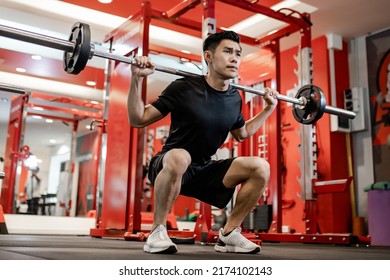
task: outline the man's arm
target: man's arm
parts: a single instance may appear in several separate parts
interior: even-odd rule
[[[131,126],[136,127],[144,127],[162,118],[163,116],[156,108],[150,105],[145,105],[142,99],[142,84],[144,77],[154,73],[154,65],[151,63],[150,58],[144,57],[137,57],[136,60],[138,64],[137,66],[131,66],[132,73],[130,89],[127,101],[128,116],[129,120]]]
[[[278,93],[275,91],[268,88],[265,91],[264,101],[265,100],[267,104],[265,108],[254,117],[246,121],[244,126],[235,130],[231,131],[231,133],[235,140],[241,142],[251,136],[264,124],[265,120],[269,117],[276,107],[278,103],[277,97]]]

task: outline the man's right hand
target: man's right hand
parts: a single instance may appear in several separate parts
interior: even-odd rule
[[[132,75],[136,75],[139,77],[144,77],[153,74],[155,71],[155,65],[152,63],[150,58],[146,56],[139,56],[141,57],[136,57],[134,58],[137,64],[138,65],[132,65],[131,67]]]

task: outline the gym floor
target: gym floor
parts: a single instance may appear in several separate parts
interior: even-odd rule
[[[199,243],[191,244],[178,244],[179,253],[173,255],[149,254],[143,252],[143,248],[144,242],[134,241],[127,241],[123,239],[103,238],[98,238],[87,236],[48,235],[0,234],[0,259],[3,260],[390,260],[390,247],[374,246],[354,246],[319,244],[287,243],[267,243],[263,242],[261,253],[256,255],[234,254],[216,253],[212,245],[203,245]]]

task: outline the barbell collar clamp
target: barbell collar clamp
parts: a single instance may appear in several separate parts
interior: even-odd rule
[[[305,97],[301,96],[301,97],[297,99],[300,100],[302,105],[295,105],[297,106],[301,109],[304,109],[307,104],[307,99]]]

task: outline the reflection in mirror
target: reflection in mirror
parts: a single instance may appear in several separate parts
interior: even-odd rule
[[[1,114],[0,119],[0,172],[5,168],[3,158],[8,167],[12,161],[17,168],[10,182],[0,182],[4,185],[2,200],[14,199],[12,204],[7,209],[7,213],[59,216],[81,216],[86,217],[89,211],[96,209],[97,178],[101,145],[101,104],[97,102],[51,96],[46,94],[34,93],[29,95],[27,104],[11,108],[11,99],[22,97],[23,93],[14,96],[11,92],[0,92],[0,100],[5,100],[0,105]],[[16,125],[14,120],[10,126],[10,111],[23,111],[23,121]],[[16,132],[20,132],[20,143]],[[18,147],[14,152],[15,145],[11,143],[16,143]]]
[[[9,119],[10,109],[10,101],[12,97],[13,93],[7,92],[0,90],[0,172],[4,172],[5,147],[5,146],[7,135],[7,131]],[[0,179],[0,194],[1,196],[1,192],[3,181],[4,180]]]
[[[17,213],[24,214],[54,215],[65,216],[66,212],[66,207],[60,207],[69,202],[70,195],[66,196],[68,184],[64,184],[64,174],[60,175],[66,170],[65,165],[70,161],[71,155],[72,132],[73,126],[71,123],[56,119],[29,114],[26,118],[22,145],[29,148],[30,157],[18,165],[17,174],[19,178],[17,185],[18,192],[16,204]],[[38,199],[39,209],[36,211],[32,211],[32,205]],[[39,167],[39,172],[35,174],[36,167]],[[61,197],[60,201],[57,196],[60,191]],[[33,180],[34,173],[37,180]],[[34,109],[39,112],[39,107]],[[26,177],[24,173],[28,173]]]

